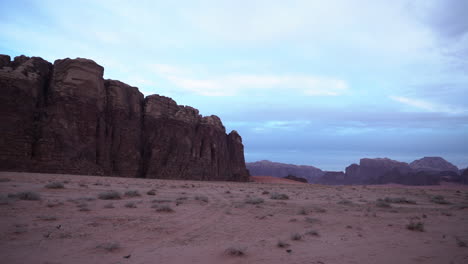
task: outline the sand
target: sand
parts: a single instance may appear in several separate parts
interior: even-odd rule
[[[251,263],[436,263],[468,263],[468,186],[431,186],[419,187],[397,186],[327,186],[303,184],[201,182],[22,173],[0,172],[0,258],[2,263]],[[386,197],[403,197],[417,204],[409,204],[378,204],[375,200]],[[41,199],[28,201],[5,195],[28,191],[39,194]],[[121,200],[103,200],[98,198],[99,194],[113,189],[123,195]],[[423,222],[424,232],[409,230],[406,226],[411,222]],[[434,195],[441,195],[451,204],[440,204],[430,201]],[[64,182],[64,189],[49,189],[44,186],[52,182]],[[286,200],[271,199],[273,193],[285,194],[290,198]],[[136,191],[142,196],[128,197],[123,194],[128,191]],[[243,255],[229,255],[228,247],[236,249]],[[156,208],[170,209],[174,212],[159,212]],[[278,247],[278,240],[290,246]],[[155,189],[155,195],[146,194],[151,189]],[[293,240],[294,233],[299,240]]]

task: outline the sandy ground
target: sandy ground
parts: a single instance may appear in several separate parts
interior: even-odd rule
[[[416,187],[394,186],[345,186],[341,187],[300,184],[240,183],[178,181],[0,172],[0,263],[241,263],[450,263],[468,263],[468,186],[440,186]],[[377,204],[376,199],[402,197],[417,203],[411,204]],[[98,198],[99,194],[113,189],[123,195],[121,200],[103,200]],[[27,191],[40,194],[40,200],[22,200],[12,194]],[[408,230],[407,226],[411,221],[423,223],[424,232]],[[430,201],[434,195],[441,195],[451,204],[439,204]],[[51,189],[44,186],[52,182],[64,182],[64,189]],[[290,196],[287,200],[270,199],[274,192]],[[231,255],[227,249],[233,247],[244,254],[242,256]],[[136,189],[141,196],[129,197],[123,194]],[[164,205],[174,212],[157,212]],[[155,195],[146,194],[151,189],[155,189]],[[280,239],[286,247],[277,247]],[[298,240],[291,239],[295,233]]]

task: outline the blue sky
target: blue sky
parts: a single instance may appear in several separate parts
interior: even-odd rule
[[[67,57],[83,57],[93,59],[105,68],[105,78],[117,79],[137,87],[146,95],[157,93],[171,97],[181,104],[198,108],[203,115],[219,115],[228,130],[236,129],[244,139],[246,161],[266,159],[281,162],[313,165],[326,170],[340,170],[364,157],[387,157],[408,162],[424,156],[442,156],[461,168],[468,167],[468,18],[468,0],[406,0],[248,1],[46,1],[0,0],[0,53],[16,56],[22,54],[42,57],[50,61]]]

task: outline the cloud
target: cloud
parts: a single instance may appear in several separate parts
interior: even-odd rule
[[[155,73],[166,79],[176,86],[185,90],[199,95],[208,96],[230,96],[250,94],[250,95],[261,94],[272,92],[289,92],[295,94],[310,96],[336,96],[341,95],[349,90],[349,86],[347,82],[343,80],[334,78],[315,76],[288,74],[279,75],[265,74],[238,73],[222,74],[212,74],[208,73],[209,77],[205,78],[190,77],[195,71],[164,64],[153,64],[150,67]]]
[[[389,98],[400,103],[422,110],[430,112],[437,112],[451,114],[463,114],[467,112],[467,109],[455,106],[451,106],[442,104],[439,104],[423,100],[399,96],[389,96]]]

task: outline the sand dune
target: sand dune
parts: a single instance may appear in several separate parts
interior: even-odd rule
[[[40,174],[0,172],[0,257],[3,263],[268,263],[468,263],[468,249],[463,243],[468,243],[468,186],[436,186],[414,188],[406,186],[348,186],[338,187],[303,184],[286,184],[268,183],[265,177],[262,183],[205,182]],[[39,200],[21,200],[19,196],[7,198],[7,194],[15,194],[27,191],[41,195]],[[101,200],[98,195],[113,189],[123,196],[118,200]],[[375,202],[386,197],[392,198],[403,197],[416,204]],[[408,230],[407,224],[421,222],[425,232]],[[44,186],[54,182],[64,182],[64,189],[51,189]],[[288,195],[288,200],[274,200],[278,193]],[[233,256],[228,253],[243,252],[243,256]],[[280,240],[289,246],[277,247]],[[153,188],[155,196],[146,194]],[[126,191],[129,195],[137,193],[141,196],[125,196]],[[226,251],[230,247],[240,251]],[[170,209],[174,212],[163,212]]]

